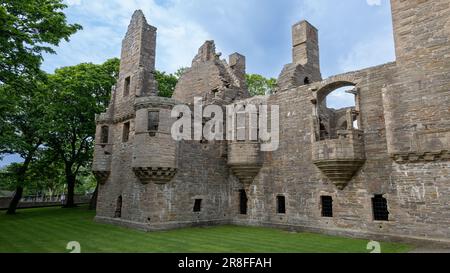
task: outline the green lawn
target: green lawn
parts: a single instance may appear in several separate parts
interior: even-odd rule
[[[226,226],[202,228],[189,228],[171,231],[146,233],[114,226],[95,223],[92,221],[95,213],[82,207],[75,209],[47,208],[19,210],[18,215],[12,216],[5,215],[4,211],[0,211],[0,253],[9,252],[68,252],[65,247],[69,241],[78,241],[81,245],[81,252],[159,252],[170,253],[174,252],[183,253],[187,252],[218,253],[228,252],[239,253],[332,253],[336,252],[367,253],[366,246],[369,241],[326,236],[306,233],[292,233],[275,229],[246,227]],[[400,244],[382,243],[382,252],[406,252],[411,250],[411,246]]]

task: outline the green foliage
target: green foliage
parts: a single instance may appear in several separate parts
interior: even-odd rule
[[[63,177],[64,170],[59,161],[49,162],[44,159],[35,159],[29,166],[23,187],[25,187],[23,195],[51,195],[64,193],[65,189],[64,185],[64,175]],[[4,175],[2,180],[0,180],[0,189],[14,191],[18,184],[18,175],[20,170],[23,166],[23,163],[13,163],[5,168],[2,172]]]
[[[182,67],[180,68],[176,71],[174,75],[176,76],[178,80],[179,80],[184,73],[189,69],[185,67]]]
[[[75,180],[81,168],[88,166],[92,158],[93,150],[93,142],[95,135],[95,115],[104,112],[110,100],[111,87],[116,83],[118,74],[119,64],[119,59],[112,59],[100,65],[85,63],[70,67],[66,67],[56,70],[54,75],[49,75],[49,79],[47,88],[51,94],[51,100],[46,106],[47,111],[46,116],[47,123],[46,124],[49,130],[47,141],[50,151],[54,153],[54,158],[61,160],[64,164],[64,168],[67,179]]]
[[[176,75],[170,74],[164,73],[166,72],[155,71],[155,78],[158,84],[158,96],[164,97],[168,97],[168,98],[172,97],[172,95],[175,89],[178,79]]]
[[[174,91],[178,81],[181,77],[187,70],[189,68],[182,67],[177,70],[174,74],[169,74],[165,72],[157,71],[155,71],[155,78],[158,84],[158,96],[170,98],[172,97]]]
[[[24,196],[37,195],[44,195],[48,196],[64,194],[66,191],[65,170],[61,160],[53,160],[47,156],[51,154],[48,153],[43,152],[30,165],[28,169],[25,183]],[[13,163],[0,170],[0,190],[15,191],[18,183],[18,173],[23,164],[24,163]],[[79,173],[77,180],[77,187],[75,193],[80,194],[92,193],[96,186],[96,180],[88,168],[83,168]]]
[[[16,189],[17,185],[17,175],[18,171],[22,164],[18,163],[14,163],[5,167],[0,170],[0,190],[14,191]]]
[[[32,150],[37,150],[36,146],[42,143],[46,129],[43,116],[45,115],[46,107],[48,100],[47,94],[42,82],[22,78],[22,79],[10,84],[5,84],[0,86],[0,126],[2,130],[0,134],[0,153],[18,154],[25,159],[28,153]]]
[[[16,164],[10,167],[15,170],[10,172],[14,177],[8,177],[10,185],[23,188],[29,184],[28,174],[29,166],[35,159],[41,148],[47,133],[47,127],[45,122],[46,106],[49,100],[48,94],[44,82],[34,79],[29,79],[22,77],[20,79],[9,84],[4,84],[0,86],[0,124],[1,129],[0,136],[0,154],[18,154],[25,161],[21,164]]]
[[[256,74],[247,74],[246,77],[249,92],[251,96],[265,95],[272,94],[273,94],[274,91],[276,87],[277,82],[276,79],[272,78],[268,79],[260,75]]]
[[[82,28],[80,25],[67,23],[65,14],[61,11],[67,7],[62,0],[35,0],[31,1],[17,0],[2,0],[0,3],[0,83],[11,83],[15,81],[21,76],[27,76],[41,74],[40,68],[43,53],[55,53],[51,46],[58,46],[61,40],[68,41],[70,36]]]
[[[30,166],[27,177],[27,184],[25,194],[28,195],[50,195],[61,194],[65,192],[64,166],[61,161],[55,160],[52,153],[50,153],[48,149],[42,149],[37,156]]]
[[[57,46],[62,39],[68,41],[70,36],[81,28],[81,26],[67,24],[65,15],[61,11],[66,7],[61,0],[36,0],[32,1],[10,0],[2,0],[0,4],[0,105],[0,154],[11,153],[18,154],[25,160],[15,172],[15,178],[17,189],[13,200],[8,210],[8,214],[13,214],[23,192],[23,188],[29,181],[28,172],[30,165],[39,151],[47,134],[44,117],[46,112],[45,108],[48,103],[47,89],[43,87],[46,83],[45,73],[40,70],[43,53],[55,53],[51,46]]]
[[[75,193],[78,194],[84,194],[93,193],[97,185],[97,181],[95,177],[92,173],[90,169],[91,168],[85,168],[87,169],[81,171],[79,177],[78,175],[77,183],[77,187]]]

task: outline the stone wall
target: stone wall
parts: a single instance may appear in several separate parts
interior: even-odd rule
[[[18,208],[22,209],[25,208],[52,207],[50,206],[61,206],[64,204],[63,201],[49,201],[51,200],[45,201],[23,201],[23,200],[18,204]],[[90,195],[84,196],[86,195],[76,195],[75,194],[74,199],[75,204],[88,204],[90,201],[91,197]],[[12,199],[12,197],[0,197],[0,210],[7,210]]]
[[[212,41],[207,41],[200,49],[192,64],[179,81],[173,99],[157,98],[154,86],[141,80],[131,82],[136,86],[127,98],[123,98],[122,76],[116,89],[108,112],[98,117],[98,126],[109,124],[112,145],[110,174],[99,190],[97,220],[148,230],[169,229],[183,226],[232,223],[246,225],[273,226],[376,239],[431,240],[450,243],[450,190],[449,186],[450,116],[450,53],[449,32],[450,4],[447,0],[427,1],[392,0],[397,62],[334,76],[322,81],[318,64],[317,30],[305,21],[293,27],[293,63],[286,65],[280,76],[277,94],[243,100],[249,96],[245,84],[245,57],[233,53],[228,63],[220,59]],[[278,105],[280,110],[280,147],[274,152],[255,152],[260,142],[225,142],[183,141],[175,143],[168,135],[168,129],[175,120],[168,116],[172,106],[178,103],[192,103],[196,95],[221,106],[233,103]],[[320,114],[328,112],[321,108],[325,99],[332,91],[345,86],[355,87],[358,130],[351,128],[337,133],[336,139],[324,140],[318,137]],[[153,79],[147,74],[154,70],[154,43],[147,43],[145,48],[133,33],[152,38],[156,31],[137,12],[124,42],[122,74],[127,75],[126,71],[139,71],[139,79]],[[372,197],[382,195],[388,202],[389,221],[374,220]],[[147,111],[160,110],[160,128],[153,137],[145,130]],[[321,217],[321,196],[331,196],[333,200],[333,217]],[[133,172],[133,161],[154,172],[144,173],[151,178],[143,184],[142,173]],[[240,214],[240,194],[244,189],[248,199],[246,215]],[[129,142],[122,142],[123,122],[131,123]],[[286,202],[286,213],[278,213],[276,199],[284,195]],[[105,166],[101,151],[95,154],[94,166]],[[146,51],[135,60],[129,44]],[[345,117],[344,113],[337,111],[330,122],[334,124]],[[170,177],[162,182],[153,178],[167,171]],[[201,211],[194,212],[194,202],[201,199]],[[139,70],[140,60],[147,60],[147,68]],[[142,105],[141,100],[153,102]],[[311,82],[303,81],[309,75]]]

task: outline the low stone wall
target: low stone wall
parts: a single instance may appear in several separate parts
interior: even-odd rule
[[[19,203],[18,208],[25,208],[46,207],[63,205],[64,202],[60,201],[23,201],[23,200]],[[74,198],[75,203],[78,204],[86,204],[90,202],[91,195],[76,195]],[[0,197],[0,210],[4,210],[8,208],[11,201],[12,197]]]

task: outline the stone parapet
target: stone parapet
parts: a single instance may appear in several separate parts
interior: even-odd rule
[[[365,156],[364,143],[362,131],[358,130],[342,130],[338,132],[339,138],[315,142],[312,147],[313,155],[313,162],[338,188],[343,189],[353,177],[355,174],[365,162]]]

